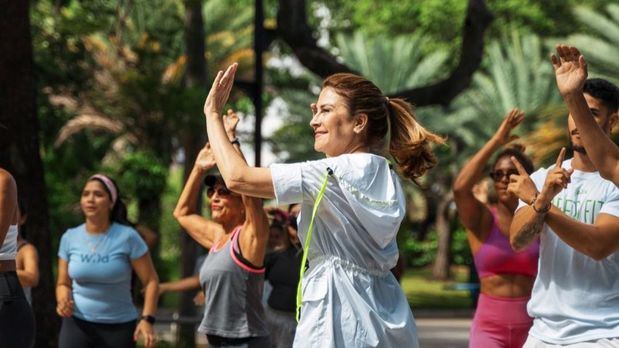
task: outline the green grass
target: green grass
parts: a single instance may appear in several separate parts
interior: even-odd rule
[[[407,269],[401,281],[402,288],[413,310],[418,309],[467,309],[472,307],[469,291],[451,290],[446,289],[452,284],[467,281],[467,270],[462,268],[453,268],[454,281],[439,281],[431,279],[431,269]]]

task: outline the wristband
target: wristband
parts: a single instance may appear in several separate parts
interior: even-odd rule
[[[535,204],[538,198],[539,194],[540,193],[536,193],[533,199],[530,204],[529,204],[536,213],[540,214],[544,214],[548,212],[551,208],[552,204],[550,202],[544,207],[540,210],[538,210],[535,208]]]
[[[143,315],[139,317],[139,321],[144,320],[152,325],[156,322],[156,318],[154,316],[150,315]]]
[[[238,138],[235,138],[229,142],[233,145],[235,145],[235,144],[239,146],[240,146],[240,142]]]

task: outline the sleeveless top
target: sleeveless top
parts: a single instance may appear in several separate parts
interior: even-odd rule
[[[10,225],[9,227],[3,243],[0,247],[0,260],[15,260],[17,252],[17,245],[18,225]]]
[[[480,278],[494,275],[507,274],[517,274],[535,278],[537,274],[539,254],[539,239],[535,240],[531,245],[524,250],[519,252],[514,251],[510,245],[509,238],[502,233],[499,229],[497,216],[494,209],[490,209],[493,218],[491,231],[479,250],[473,256],[475,265]]]
[[[235,252],[239,253],[238,238],[242,227],[237,227],[234,231],[231,239],[222,246],[212,246],[200,270],[199,280],[205,294],[205,305],[204,316],[198,330],[201,333],[229,338],[242,338],[268,336],[263,307],[261,302],[264,282],[264,268],[252,269],[240,261]]]

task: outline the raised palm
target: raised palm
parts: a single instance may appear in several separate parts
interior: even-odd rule
[[[498,141],[500,145],[504,145],[518,138],[518,136],[511,134],[512,130],[518,126],[524,119],[524,111],[514,108],[508,113],[496,132],[494,137]]]
[[[556,77],[557,85],[561,94],[564,95],[577,92],[581,92],[588,75],[586,63],[583,56],[580,53],[577,48],[571,46],[561,45],[556,46],[557,54],[552,54],[551,59]]]
[[[223,116],[224,122],[224,127],[227,135],[228,135],[231,140],[236,137],[236,128],[240,120],[240,119],[236,112],[231,109],[228,109],[226,114]]]
[[[225,71],[219,71],[216,77],[205,101],[203,109],[205,116],[215,113],[215,114],[220,115],[223,108],[229,97],[234,81],[234,79],[238,64],[234,63],[228,67]]]
[[[201,150],[196,158],[195,165],[202,170],[207,171],[216,166],[216,162],[209,143],[207,143]]]

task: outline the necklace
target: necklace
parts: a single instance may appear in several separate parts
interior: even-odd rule
[[[93,243],[93,239],[95,239],[91,237],[86,240],[87,243],[92,253],[95,253],[98,247],[106,240],[108,235],[107,232],[106,232],[103,237],[99,236],[97,238],[95,238],[99,240],[95,243]]]

